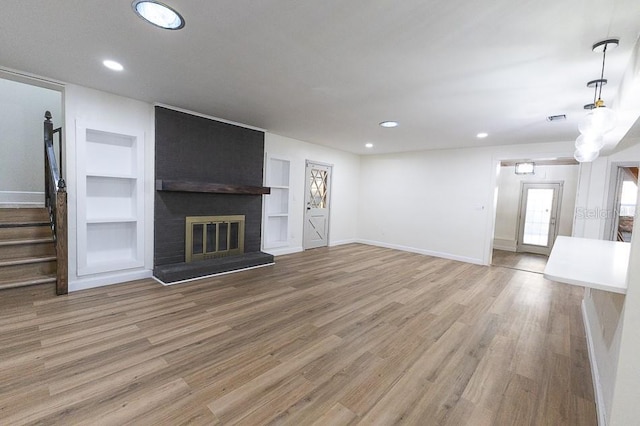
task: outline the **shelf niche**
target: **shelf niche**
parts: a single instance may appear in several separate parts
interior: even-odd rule
[[[289,200],[290,192],[289,188],[290,174],[290,160],[272,157],[268,157],[266,168],[266,178],[267,184],[271,189],[271,193],[265,197],[264,249],[282,248],[288,246],[289,222]]]
[[[143,133],[121,129],[107,129],[98,124],[84,124],[77,120],[76,127],[78,165],[77,170],[78,193],[77,236],[78,243],[77,256],[77,276],[130,269],[143,266],[143,211],[144,207],[143,192]]]

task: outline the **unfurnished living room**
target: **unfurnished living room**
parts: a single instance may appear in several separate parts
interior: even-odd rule
[[[560,425],[635,426],[640,420],[640,234],[636,231],[640,151],[640,2],[629,0],[508,2],[417,1],[268,1],[136,0],[39,2],[7,0],[0,11],[0,425],[323,425],[390,424],[463,426]]]

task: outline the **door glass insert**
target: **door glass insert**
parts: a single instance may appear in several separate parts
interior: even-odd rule
[[[193,226],[192,233],[193,237],[192,238],[192,252],[195,254],[201,254],[204,252],[203,237],[203,224],[194,224]]]
[[[548,246],[549,233],[551,218],[551,213],[553,205],[554,189],[534,189],[532,188],[527,190],[525,217],[523,240],[523,244],[535,245],[544,247]]]
[[[206,225],[207,229],[206,235],[207,247],[207,253],[210,253],[218,251],[216,243],[218,239],[217,234],[217,228],[216,223],[209,223]]]
[[[310,177],[310,200],[309,207],[314,208],[326,208],[327,204],[327,179],[328,175],[327,171],[323,170],[312,169]]]
[[[229,228],[228,223],[224,222],[218,224],[219,229],[218,244],[219,244],[218,251],[225,251],[229,249],[228,246],[228,230]]]
[[[235,222],[231,222],[229,226],[230,226],[230,233],[229,248],[230,250],[234,250],[238,248],[239,242],[239,224]]]

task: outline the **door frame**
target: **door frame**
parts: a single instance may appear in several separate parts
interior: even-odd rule
[[[619,202],[622,183],[621,175],[625,172],[621,168],[630,167],[640,167],[640,162],[634,161],[624,161],[622,162],[614,162],[611,164],[610,179],[608,187],[607,208],[607,214],[602,238],[608,240],[616,241],[617,235],[618,221],[619,219],[617,210]]]
[[[558,234],[560,216],[561,212],[564,180],[556,181],[548,180],[550,181],[522,181],[520,187],[520,198],[518,211],[517,232],[517,237],[516,252],[525,252],[549,255]],[[525,202],[526,198],[524,189],[526,185],[558,185],[557,201],[555,206],[551,206],[555,213],[555,221],[553,233],[549,238],[549,243],[548,248],[539,246],[524,244],[523,242],[524,226],[523,217],[525,206],[526,208]]]
[[[327,208],[328,212],[327,217],[327,233],[326,231],[327,248],[330,244],[331,220],[332,192],[333,193],[332,187],[333,185],[333,164],[314,160],[305,159],[304,178],[304,185],[303,208],[303,219],[302,242],[302,247],[303,251],[310,249],[305,246],[306,242],[307,216],[307,192],[309,188],[307,169],[310,163],[329,168],[328,190],[329,192],[327,199]]]

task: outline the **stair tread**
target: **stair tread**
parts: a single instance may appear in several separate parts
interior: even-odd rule
[[[55,240],[51,237],[44,237],[42,238],[31,238],[9,239],[0,242],[0,247],[4,246],[21,245],[34,244],[51,243]]]
[[[23,220],[21,221],[15,220],[11,221],[0,221],[0,228],[20,227],[43,226],[49,226],[51,222],[47,221],[33,221]]]
[[[43,277],[20,280],[0,280],[0,289],[7,289],[11,288],[24,287],[34,285],[50,283],[56,283],[56,276],[54,275],[41,276]]]
[[[30,264],[35,263],[52,261],[56,260],[56,256],[46,255],[44,256],[32,256],[14,259],[0,260],[0,267],[7,266]]]

